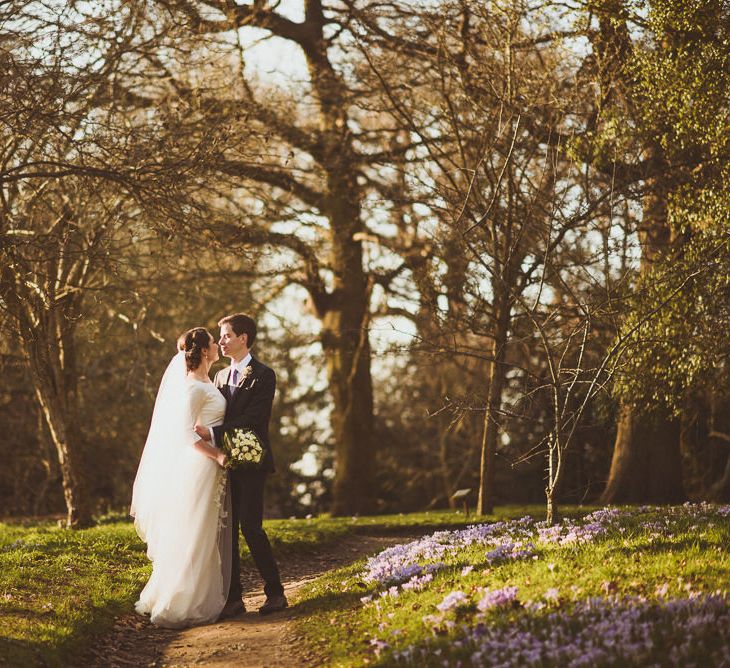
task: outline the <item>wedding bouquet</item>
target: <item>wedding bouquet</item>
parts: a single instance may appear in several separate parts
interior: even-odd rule
[[[247,429],[236,428],[224,433],[223,440],[223,450],[227,457],[226,468],[235,469],[239,468],[250,469],[258,469],[263,458],[264,449],[257,435],[253,430]]]

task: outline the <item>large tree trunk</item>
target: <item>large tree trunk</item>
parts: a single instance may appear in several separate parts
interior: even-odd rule
[[[334,135],[334,128],[330,128],[332,162],[328,175],[327,211],[332,230],[331,237],[332,245],[331,262],[334,272],[334,286],[322,318],[322,344],[327,363],[329,387],[334,399],[332,422],[335,441],[335,461],[336,475],[333,487],[332,514],[342,516],[376,511],[375,467],[376,461],[373,434],[373,392],[371,374],[371,351],[369,341],[370,284],[364,270],[361,242],[353,239],[362,229],[357,185],[353,174],[354,162],[340,143],[341,137]]]
[[[624,406],[620,411],[616,438],[608,483],[601,499],[603,503],[678,503],[685,500],[682,477],[681,454],[679,445],[680,431],[679,420],[670,418],[664,411],[658,410],[650,414],[637,415],[634,409]]]
[[[369,302],[367,289],[349,283],[333,293],[336,302],[323,319],[322,343],[327,363],[329,387],[334,399],[334,407],[331,420],[335,439],[336,473],[333,489],[332,513],[339,516],[374,512],[375,508],[375,462],[373,431],[373,395],[370,371],[371,355],[368,337],[367,320]]]
[[[373,428],[373,394],[370,368],[371,358],[368,330],[369,321],[370,287],[363,265],[362,247],[356,236],[363,228],[360,203],[362,195],[357,181],[358,161],[348,124],[349,94],[329,60],[324,32],[326,21],[320,0],[305,2],[305,22],[309,37],[302,43],[313,87],[319,103],[319,127],[324,140],[322,159],[327,178],[323,212],[330,221],[331,265],[334,274],[333,289],[320,309],[323,348],[327,363],[329,387],[334,399],[332,422],[335,441],[336,475],[333,487],[332,513],[336,515],[347,515],[374,511],[376,494]]]
[[[712,486],[709,491],[708,496],[709,500],[720,503],[726,503],[730,502],[730,456],[728,456],[722,477],[716,482]]]
[[[603,503],[625,503],[638,502],[671,503],[684,501],[685,495],[682,479],[682,464],[680,442],[680,427],[678,421],[671,418],[668,412],[658,408],[650,413],[641,413],[629,406],[620,406],[614,451],[607,485],[602,496]],[[670,186],[660,168],[656,168],[660,175],[647,182],[647,193],[643,202],[643,219],[638,231],[642,250],[641,273],[645,275],[658,258],[669,252],[676,241],[667,220],[667,202],[670,195]],[[648,157],[654,156],[659,164],[663,164],[661,146],[652,146],[647,152]]]

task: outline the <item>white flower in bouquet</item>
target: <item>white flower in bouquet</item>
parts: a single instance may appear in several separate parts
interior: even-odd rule
[[[223,449],[229,453],[230,468],[245,464],[260,464],[264,453],[263,448],[256,435],[252,430],[235,429],[231,432],[227,432],[224,436],[223,441]]]

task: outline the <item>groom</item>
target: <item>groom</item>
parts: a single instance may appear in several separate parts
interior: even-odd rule
[[[262,526],[264,486],[267,474],[275,470],[269,440],[268,429],[276,383],[275,372],[251,356],[250,350],[255,342],[257,329],[253,319],[243,313],[223,317],[218,323],[220,330],[219,344],[223,355],[231,359],[231,366],[216,373],[214,382],[227,401],[224,423],[211,429],[199,426],[195,428],[200,438],[222,444],[224,432],[233,428],[252,428],[260,438],[266,452],[260,470],[235,470],[230,471],[231,500],[233,516],[232,564],[231,581],[226,604],[219,618],[231,617],[245,612],[240,581],[240,567],[238,525],[240,527],[255,563],[265,583],[266,602],[258,611],[263,615],[282,610],[288,605],[270,543]]]

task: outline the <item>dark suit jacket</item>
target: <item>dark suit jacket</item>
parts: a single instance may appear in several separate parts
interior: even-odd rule
[[[265,447],[265,456],[260,470],[271,472],[275,471],[273,456],[271,449],[268,430],[276,384],[275,372],[252,356],[248,366],[253,369],[246,378],[241,380],[233,394],[228,384],[230,372],[230,366],[219,371],[214,378],[214,383],[226,399],[227,405],[223,424],[213,428],[216,443],[221,444],[225,431],[235,428],[249,428],[254,430]]]

